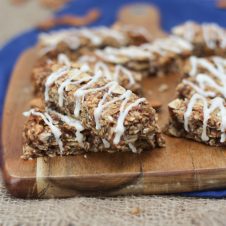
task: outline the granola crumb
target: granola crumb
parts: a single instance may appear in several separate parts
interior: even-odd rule
[[[136,216],[140,215],[141,211],[142,210],[138,207],[133,208],[130,212],[131,214]]]
[[[150,102],[151,106],[156,110],[159,110],[162,106],[161,102],[155,99],[152,99]]]
[[[163,92],[167,91],[169,87],[168,86],[167,84],[161,84],[158,89],[159,92]]]

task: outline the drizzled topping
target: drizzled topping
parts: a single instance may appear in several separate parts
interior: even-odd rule
[[[200,36],[204,41],[208,48],[212,49],[217,48],[218,42],[221,48],[225,48],[226,46],[226,34],[225,30],[218,25],[214,23],[204,23],[200,25],[195,23],[191,21],[189,21],[182,25],[176,27],[172,29],[173,34],[180,36],[191,42],[193,42],[197,37],[197,40]]]
[[[209,140],[207,133],[208,119],[209,120],[211,116],[211,114],[216,114],[220,119],[221,123],[220,127],[221,133],[221,137],[220,142],[225,142],[226,138],[226,132],[225,134],[226,128],[226,111],[225,102],[223,98],[219,97],[215,97],[215,98],[208,101],[208,99],[204,97],[199,94],[194,94],[189,101],[186,112],[184,114],[184,127],[186,131],[190,131],[188,126],[190,117],[194,108],[197,104],[202,104],[203,114],[203,129],[202,133],[201,138],[204,142]]]
[[[114,81],[107,81],[104,85],[94,88],[98,83],[100,79],[105,77],[101,71],[97,71],[93,76],[85,75],[87,76],[81,76],[81,70],[74,69],[69,72],[67,77],[61,84],[58,89],[59,98],[58,102],[61,107],[63,104],[63,94],[68,85],[80,85],[80,87],[74,92],[75,102],[74,115],[78,121],[80,116],[81,107],[86,95],[90,93],[102,91],[106,90],[103,95],[102,99],[99,102],[97,106],[94,110],[94,117],[97,130],[101,129],[101,125],[100,120],[103,110],[110,106],[110,105],[120,101],[121,102],[119,116],[117,120],[116,126],[114,130],[115,133],[114,144],[118,144],[125,131],[124,122],[129,112],[130,111],[141,103],[145,101],[145,98],[141,98],[130,104],[129,101],[132,96],[133,95],[131,91],[125,89],[118,85],[118,83]],[[116,97],[112,96],[113,93],[117,94]],[[81,84],[84,82],[83,86]],[[53,79],[50,80],[53,81]]]
[[[78,49],[81,45],[81,39],[83,38],[88,39],[91,43],[91,44],[95,46],[99,46],[103,44],[103,43],[107,38],[111,38],[115,40],[120,44],[124,44],[127,42],[127,38],[124,33],[110,28],[104,27],[100,27],[96,28],[90,29],[85,28],[79,29],[74,29],[76,28],[71,29],[56,31],[48,33],[42,33],[39,37],[39,41],[42,47],[40,54],[43,55],[55,49],[59,43],[64,42],[70,49],[74,50]]]
[[[181,53],[185,51],[191,51],[193,47],[192,46],[190,43],[182,39],[175,36],[170,36],[170,37],[163,39],[159,39],[154,42],[151,44],[145,44],[141,46],[142,48],[143,49],[148,51],[152,54],[156,54],[155,53],[162,55],[165,55],[171,52],[180,54]]]
[[[83,65],[83,69],[85,67],[87,67],[87,71],[92,67],[94,68],[94,72],[97,73],[99,72],[97,71],[101,71],[106,78],[113,81],[120,82],[120,77],[123,76],[127,78],[129,82],[129,86],[131,86],[135,84],[135,81],[133,73],[126,68],[120,65],[116,65],[112,70],[108,65],[101,61],[97,61],[97,60],[95,57],[91,56],[84,56],[78,60],[78,63],[80,63]],[[65,66],[70,66],[71,64],[70,59],[64,54],[59,54],[58,57],[58,63],[63,64],[67,65]]]
[[[226,76],[225,72],[226,62],[223,58],[217,57],[213,57],[208,60],[204,58],[191,57],[190,60],[191,69],[188,75],[196,81],[185,79],[183,79],[183,83],[188,85],[192,87],[195,91],[195,92],[188,102],[187,109],[184,115],[184,127],[186,131],[189,131],[189,118],[190,118],[194,108],[198,106],[202,108],[203,114],[203,129],[201,139],[208,142],[209,138],[207,134],[208,120],[214,115],[220,119],[221,125],[220,123],[221,137],[220,142],[225,142],[226,136],[225,132],[226,128],[226,109],[225,105],[226,91]],[[207,89],[210,88],[210,90]]]
[[[54,72],[49,76],[48,77],[45,84],[45,94],[44,92],[45,98],[46,103],[49,99],[49,89],[51,85],[53,85],[56,80],[66,74],[69,70],[70,69],[66,66],[64,67],[63,67]]]
[[[59,53],[57,60],[59,64],[63,64],[67,66],[71,66],[71,62],[69,58],[67,57],[68,56],[62,53],[60,55]]]
[[[31,115],[37,116],[42,118],[42,119],[45,123],[50,129],[55,138],[60,150],[61,155],[62,154],[64,150],[63,143],[61,139],[62,132],[60,130],[55,124],[54,126],[54,121],[50,115],[50,114],[55,115],[63,122],[69,126],[75,128],[76,130],[75,134],[75,138],[81,146],[82,148],[84,137],[82,133],[81,133],[84,129],[81,123],[77,120],[61,114],[57,112],[50,109],[47,109],[47,111],[43,113],[36,111],[34,109],[29,110],[31,111],[25,112],[22,114],[26,117],[28,117]]]
[[[112,98],[108,102],[106,98],[111,97],[111,95],[119,86],[116,82],[112,81],[111,81],[104,85],[100,87],[95,88],[91,88],[92,85],[96,83],[103,76],[101,72],[99,70],[92,78],[89,82],[78,89],[75,91],[74,95],[76,99],[75,104],[75,108],[74,113],[75,117],[79,117],[80,110],[81,108],[82,100],[84,100],[85,95],[91,92],[96,92],[107,89],[108,91],[104,94],[102,98],[99,102],[97,108],[94,109],[94,115],[96,127],[96,129],[101,129],[101,125],[99,122],[102,113],[105,108],[114,103],[118,101],[122,101],[120,108],[120,113],[118,118],[116,127],[114,131],[115,133],[114,144],[118,144],[120,141],[121,137],[125,131],[124,122],[127,115],[132,108],[137,106],[141,103],[145,101],[145,98],[141,98],[130,104],[126,107],[130,98],[132,94],[131,90],[120,89],[123,90],[122,94],[116,97]]]
[[[96,55],[102,59],[104,61],[113,62],[111,63],[116,63],[120,62],[121,58],[120,60],[121,57],[127,58],[124,60],[135,59],[144,59],[144,60],[148,58],[149,60],[150,56],[150,53],[146,50],[136,46],[129,46],[131,47],[127,47],[117,48],[119,49],[108,47],[103,50],[96,50]]]
[[[41,43],[42,47],[39,53],[41,56],[46,54],[51,51],[55,49],[59,43],[64,42],[70,49],[75,50],[80,47],[80,40],[77,34],[76,30],[72,30],[72,29],[70,30],[64,30],[56,32],[44,33],[40,34],[39,37],[39,43]]]
[[[191,69],[189,73],[191,77],[195,78],[195,82],[191,82],[191,81],[187,79],[183,79],[182,83],[189,85],[198,93],[203,96],[208,97],[214,97],[220,94],[221,95],[225,98],[226,98],[226,75],[225,70],[226,66],[226,62],[223,58],[217,57],[212,57],[210,61],[206,59],[203,58],[191,57],[190,60]],[[209,91],[205,90],[209,87],[210,87],[214,90]],[[203,72],[199,73],[200,70],[205,72]]]
[[[83,134],[81,133],[84,129],[84,128],[81,123],[81,122],[77,120],[67,116],[61,114],[55,111],[51,110],[48,111],[58,116],[58,118],[66,124],[71,127],[74,127],[76,130],[75,135],[76,139],[81,146],[83,146],[83,142],[84,138]]]
[[[31,115],[38,116],[42,118],[45,123],[50,129],[55,138],[56,141],[59,147],[61,154],[62,154],[64,150],[63,145],[63,143],[60,138],[62,134],[60,130],[56,125],[55,127],[53,120],[49,114],[45,112],[45,113],[38,112],[33,109],[29,110],[31,111],[25,112],[22,114],[26,117],[29,117]]]
[[[182,53],[186,51],[191,51],[193,47],[190,43],[180,38],[174,36],[170,36],[170,37],[163,39],[156,40],[155,42],[147,44],[144,44],[140,46],[132,46],[119,48],[119,49],[108,47],[103,50],[96,50],[96,55],[102,59],[102,60],[107,61],[113,63],[117,63],[126,62],[130,60],[152,60],[155,55],[157,54],[161,55],[165,55],[169,53],[178,53],[178,54]]]

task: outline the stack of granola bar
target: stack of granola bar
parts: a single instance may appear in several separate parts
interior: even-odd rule
[[[173,29],[172,35],[152,41],[149,34],[141,29],[132,29],[128,27],[123,27],[108,28],[104,27],[89,29],[85,28],[60,31],[41,35],[38,46],[40,56],[32,71],[32,81],[35,96],[40,98],[42,104],[25,113],[28,118],[24,128],[23,136],[24,140],[23,153],[23,158],[27,159],[41,156],[72,155],[87,152],[105,151],[110,152],[120,152],[129,151],[137,153],[157,147],[163,147],[165,143],[158,125],[157,114],[142,95],[142,89],[141,82],[143,78],[150,75],[155,76],[176,73],[181,75],[181,80],[177,88],[177,98],[169,104],[169,112],[170,118],[167,127],[167,133],[174,136],[187,138],[211,145],[220,146],[226,146],[226,107],[225,103],[226,93],[226,60],[221,57],[226,55],[226,41],[224,37],[225,30],[214,24],[196,24],[190,21]]]
[[[105,46],[127,46],[129,42],[133,43],[132,37],[137,41],[138,36],[134,35],[130,38],[132,40],[125,39],[125,34],[121,37],[119,31],[107,28],[99,28],[90,30],[84,29],[77,31],[69,31],[70,35],[58,32],[53,34],[41,36],[39,44],[39,48],[42,54],[34,68],[32,74],[32,81],[35,96],[40,98],[42,103],[42,107],[36,107],[24,113],[28,119],[24,126],[23,139],[23,159],[29,159],[41,156],[71,155],[89,152],[96,152],[100,151],[113,152],[119,152],[130,151],[136,153],[158,147],[162,147],[165,143],[157,123],[157,114],[145,98],[136,96],[140,89],[141,74],[137,72],[130,70],[122,65],[112,65],[104,62],[95,56],[94,50],[102,48]],[[63,42],[64,48],[59,47]]]
[[[102,60],[108,63],[113,64],[119,64],[124,66],[131,70],[137,71],[145,75],[152,75],[165,74],[179,72],[181,65],[185,59],[191,55],[193,50],[193,46],[187,41],[179,37],[173,36],[168,36],[168,37],[155,40],[151,43],[146,43],[140,46],[131,46],[127,47],[117,48],[108,47],[103,50],[96,50],[96,55]]]
[[[190,21],[187,22],[181,25],[177,26],[172,29],[172,33],[175,35],[185,39],[186,40],[192,43],[194,47],[194,55],[201,57],[212,56],[212,55],[221,56],[226,56],[226,30],[218,25],[214,23],[208,23],[198,24],[194,22]]]
[[[168,134],[178,137],[183,137],[191,139],[213,146],[226,146],[226,105],[225,101],[226,95],[226,60],[222,57],[226,55],[226,41],[225,37],[226,31],[216,24],[199,24],[189,21],[172,29],[173,34],[185,39],[193,45],[193,56],[187,59],[181,70],[181,74],[182,78],[177,87],[177,99],[168,104],[170,119],[167,128]]]
[[[185,65],[181,82],[177,88],[177,94],[178,98],[169,104],[170,122],[168,128],[168,132],[172,135],[179,137],[186,137],[201,142],[214,146],[226,146],[226,106],[225,102],[226,94],[226,60],[220,57],[199,58],[192,56]]]

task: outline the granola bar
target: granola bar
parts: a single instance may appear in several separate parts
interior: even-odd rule
[[[91,132],[83,127],[79,121],[49,109],[46,111],[36,108],[24,113],[24,114],[28,119],[24,126],[23,135],[23,159],[29,159],[38,157],[43,156],[47,156],[52,157],[58,155],[71,155],[80,154],[90,151],[88,152],[106,151],[110,152],[113,150],[110,145],[107,141],[96,136],[91,134]],[[129,147],[125,148],[119,151],[128,151]]]
[[[207,144],[211,146],[226,146],[226,106],[225,99],[221,97],[216,97],[212,99],[209,99],[200,95],[196,93],[189,99],[177,99],[173,101],[169,104],[169,109],[170,119],[169,124],[167,127],[167,133],[173,136],[186,138],[190,139]]]
[[[189,98],[196,93],[208,98],[214,98],[218,96],[226,99],[226,75],[225,77],[226,69],[226,60],[220,57],[198,58],[194,56],[190,57],[184,66],[182,74],[183,74],[181,83],[177,86],[178,97],[183,99],[185,98]]]
[[[192,49],[192,45],[188,42],[180,38],[173,36],[168,36],[170,37],[155,40],[153,43],[144,44],[140,46],[131,46],[127,47],[117,48],[108,47],[103,50],[96,50],[96,55],[102,60],[109,63],[115,64],[119,64],[124,66],[131,70],[140,72],[147,75],[165,74],[167,73],[178,72],[179,69],[184,59],[191,55]]]
[[[94,56],[85,55],[81,57],[80,57],[77,62],[81,64],[86,64],[90,69],[96,73],[101,70],[104,75],[105,75],[107,79],[118,82],[120,85],[126,89],[128,89],[137,94],[141,94],[141,88],[142,74],[135,71],[130,70],[125,67],[121,65],[117,65],[109,64],[98,59]]]
[[[215,55],[222,56],[226,56],[226,30],[218,25],[213,23],[208,23],[198,24],[194,22],[190,21],[187,22],[181,25],[177,26],[172,29],[173,34],[183,38],[188,41],[192,43],[194,47],[194,51],[193,54],[200,57],[207,56]]]
[[[141,84],[142,74],[130,70],[120,65],[110,65],[101,61],[99,61],[96,57],[87,55],[80,57],[76,63],[71,62],[69,58],[64,54],[58,54],[58,61],[50,61],[45,63],[47,64],[38,65],[33,69],[32,74],[32,79],[35,95],[42,95],[44,92],[45,83],[48,76],[53,72],[54,68],[59,67],[63,65],[67,65],[68,66],[72,64],[77,65],[85,65],[92,71],[96,72],[100,70],[105,75],[107,79],[118,82],[123,87],[132,91],[137,94],[141,94]]]
[[[99,71],[93,76],[85,66],[79,68],[64,66],[54,71],[47,79],[45,85],[45,93],[44,97],[46,105],[50,108],[55,110],[75,119],[80,121],[83,126],[88,129],[97,136],[108,141],[112,145],[113,149],[124,149],[125,146],[129,146],[134,152],[139,152],[147,148],[163,146],[164,142],[157,124],[157,116],[155,111],[149,104],[145,98],[140,98],[130,91],[125,89],[116,82],[105,79],[107,78]]]
[[[59,53],[63,53],[67,55],[71,60],[76,60],[80,56],[84,54],[88,51],[98,48],[103,48],[107,46],[119,47],[139,43],[144,43],[150,41],[151,38],[146,36],[142,33],[136,30],[128,29],[116,29],[104,27],[99,27],[95,28],[69,29],[55,32],[48,33],[44,33],[39,36],[39,47],[40,61],[43,59],[56,59]]]

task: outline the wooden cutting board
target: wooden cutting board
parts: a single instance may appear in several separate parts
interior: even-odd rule
[[[4,177],[7,188],[11,194],[17,197],[30,198],[39,198],[68,197],[82,195],[105,195],[154,194],[172,193],[203,190],[207,189],[226,188],[226,155],[225,148],[215,148],[183,139],[179,139],[166,136],[166,148],[156,149],[152,151],[143,153],[139,155],[131,153],[118,153],[114,154],[104,153],[89,153],[85,159],[83,155],[65,157],[45,158],[38,158],[37,160],[25,161],[19,158],[22,152],[22,130],[25,119],[22,115],[23,111],[28,110],[29,106],[28,104],[32,96],[32,90],[30,80],[30,74],[34,63],[36,59],[36,53],[35,49],[29,49],[20,58],[12,75],[5,104],[3,119],[2,135],[3,157],[4,162],[3,167]],[[144,80],[143,84],[148,100],[151,96],[159,101],[164,105],[159,115],[159,120],[162,127],[166,124],[168,115],[167,108],[168,102],[172,100],[175,93],[175,88],[179,78],[177,75],[171,75],[161,78],[151,77]],[[143,10],[149,17],[150,9],[156,13],[155,9],[144,6],[134,7],[123,9],[135,15]],[[163,93],[158,90],[161,84],[167,84],[170,88]],[[155,29],[152,31],[159,35],[163,34],[160,29]],[[122,16],[118,19],[122,24]],[[156,18],[155,24],[160,21]],[[150,29],[149,24],[144,25]],[[141,24],[144,23],[141,19]]]

